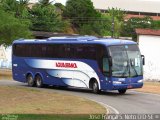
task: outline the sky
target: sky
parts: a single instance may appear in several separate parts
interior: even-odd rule
[[[52,3],[59,2],[57,3],[62,3],[64,6],[67,0],[49,0],[51,1],[55,1]],[[39,0],[30,0],[30,2],[37,2]]]
[[[57,3],[62,3],[64,6],[67,0],[51,0],[49,1],[59,2]],[[141,1],[159,1],[160,3],[160,0],[138,0]],[[37,2],[39,0],[29,0],[32,2]]]
[[[63,4],[64,6],[67,0],[56,0],[56,2],[59,2]]]

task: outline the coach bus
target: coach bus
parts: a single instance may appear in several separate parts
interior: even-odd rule
[[[20,82],[26,82],[29,86],[33,86],[42,87],[45,85],[61,86],[72,87],[76,87],[90,89],[95,93],[97,93],[101,91],[118,90],[121,95],[125,93],[127,89],[141,88],[143,85],[143,72],[144,56],[142,56],[138,47],[137,43],[129,40],[96,38],[92,36],[80,36],[78,37],[53,37],[46,39],[25,39],[15,40],[12,47],[13,51],[12,54],[12,65],[13,79]]]

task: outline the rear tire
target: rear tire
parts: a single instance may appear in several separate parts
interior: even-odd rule
[[[98,93],[100,92],[99,87],[97,81],[94,81],[92,85],[92,89],[93,93],[99,94]]]
[[[40,75],[37,75],[35,78],[36,86],[39,88],[43,87],[43,83],[42,78]]]
[[[117,91],[121,94],[125,94],[126,93],[126,89],[121,89],[123,90],[119,90]]]
[[[27,76],[27,82],[29,87],[34,87],[35,86],[35,82],[32,75],[30,74],[28,75]]]

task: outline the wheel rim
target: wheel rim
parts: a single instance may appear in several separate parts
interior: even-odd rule
[[[28,85],[33,85],[33,80],[32,76],[29,76],[28,79]]]
[[[37,86],[41,86],[42,82],[40,77],[37,77],[36,81],[37,85]]]
[[[97,92],[98,88],[98,86],[96,82],[94,82],[93,87],[93,91],[96,92]]]

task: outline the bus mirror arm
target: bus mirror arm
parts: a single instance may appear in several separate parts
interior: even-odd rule
[[[142,64],[145,65],[145,56],[143,55],[141,55],[142,60]]]
[[[108,59],[109,61],[109,66],[112,66],[112,57],[110,55]]]
[[[109,76],[112,77],[112,64],[113,66],[112,57],[110,56],[108,57],[109,63],[110,68],[109,66],[110,70],[109,71]]]

